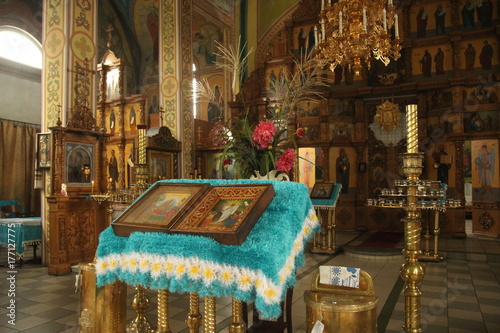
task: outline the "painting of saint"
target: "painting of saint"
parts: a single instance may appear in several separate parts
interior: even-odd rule
[[[466,71],[470,71],[469,72],[474,70],[475,63],[476,51],[474,47],[473,47],[471,43],[468,43],[468,45],[464,53],[465,57],[465,67]]]
[[[427,11],[422,7],[421,7],[418,13],[416,18],[417,26],[417,37],[424,37],[426,36],[426,32],[428,17]]]
[[[475,28],[474,18],[475,8],[471,1],[467,0],[466,3],[462,9],[462,15],[463,29],[466,30],[471,30]]]
[[[431,55],[428,50],[425,50],[425,52],[420,61],[422,73],[424,77],[431,77],[431,73],[432,59]]]
[[[441,5],[443,4],[439,4],[435,12],[434,13],[436,28],[435,26],[435,31],[436,35],[441,35],[445,33],[445,23],[446,9]]]
[[[131,134],[136,134],[137,127],[136,120],[136,112],[134,107],[132,107],[130,111],[130,130]]]
[[[475,165],[475,170],[477,173],[479,181],[481,185],[482,191],[483,194],[487,192],[492,192],[492,185],[494,181],[495,171],[495,153],[493,149],[486,144],[481,145],[481,149],[477,152],[477,156],[474,161]]]
[[[112,110],[110,114],[110,134],[113,136],[115,133],[116,122],[114,110]]]
[[[488,70],[492,68],[493,47],[487,42],[489,41],[484,41],[482,50],[479,56],[479,59],[483,69]]]
[[[479,0],[479,2],[477,6],[477,12],[478,20],[481,24],[481,28],[488,28],[492,26],[492,24],[493,4],[491,0]]]
[[[341,193],[348,193],[349,181],[350,163],[347,154],[343,148],[341,148],[339,154],[339,155],[336,160],[336,181],[337,183],[341,183],[342,185]]]
[[[202,221],[199,227],[208,230],[230,230],[234,228],[237,222],[245,216],[245,212],[252,201],[252,199],[223,199],[218,202]]]
[[[444,57],[445,57],[444,53],[441,48],[438,48],[438,52],[436,54],[434,58],[436,75],[443,75],[445,74],[444,67]]]

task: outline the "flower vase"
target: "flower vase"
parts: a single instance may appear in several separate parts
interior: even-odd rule
[[[282,173],[278,174],[279,170],[270,170],[268,174],[264,175],[265,176],[260,175],[259,171],[255,170],[254,175],[250,176],[250,179],[255,180],[271,180],[286,181],[290,181],[289,177],[286,173]]]

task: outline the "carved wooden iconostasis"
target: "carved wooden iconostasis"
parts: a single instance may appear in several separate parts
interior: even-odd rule
[[[308,152],[320,167],[314,170],[316,180],[342,182],[343,187],[336,213],[337,229],[403,230],[400,220],[404,211],[378,209],[365,206],[366,199],[375,197],[394,180],[402,178],[400,154],[406,151],[405,130],[405,105],[417,103],[419,122],[419,150],[425,153],[423,179],[444,181],[448,186],[447,196],[465,202],[465,189],[469,182],[474,190],[468,210],[473,211],[474,233],[498,236],[499,207],[498,200],[488,196],[489,185],[480,185],[475,162],[494,154],[480,156],[478,147],[486,146],[497,154],[497,145],[487,140],[497,140],[500,133],[499,77],[498,38],[494,27],[499,22],[497,4],[485,0],[484,6],[494,6],[487,16],[467,15],[470,5],[465,1],[454,3],[438,1],[411,1],[402,5],[401,1],[395,1],[400,19],[400,31],[404,41],[400,59],[385,66],[379,61],[372,62],[370,69],[365,68],[360,78],[356,78],[345,68],[339,66],[327,76],[331,87],[324,92],[325,100],[318,99],[317,103],[297,105],[295,118],[290,120],[289,126],[294,129],[300,126],[305,129],[305,136],[298,141],[301,156]],[[319,1],[305,0],[298,3],[295,10],[288,12],[263,35],[256,50],[257,69],[249,75],[242,88],[246,98],[246,103],[255,118],[262,119],[273,106],[266,93],[279,78],[283,65],[294,70],[289,51],[298,56],[301,49],[308,50],[314,38],[310,28],[318,23]],[[440,225],[442,233],[461,237],[465,236],[465,208],[459,208],[440,213]],[[305,172],[314,173],[305,165],[299,163],[299,181],[310,181]],[[241,114],[244,107],[237,102],[230,104],[232,117]],[[492,179],[491,194],[500,196],[499,188]],[[427,13],[427,20],[422,20],[421,8]],[[424,215],[424,224],[434,217]],[[498,176],[500,166],[497,162],[494,167]],[[203,130],[202,139],[210,132]]]

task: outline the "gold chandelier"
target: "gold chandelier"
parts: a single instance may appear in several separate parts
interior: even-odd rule
[[[360,76],[363,62],[369,67],[372,59],[381,60],[387,67],[392,57],[395,61],[400,57],[401,41],[399,37],[398,16],[395,12],[395,8],[392,0],[340,0],[334,3],[330,0],[325,5],[325,0],[321,0],[321,7],[320,18],[321,32],[317,34],[319,42],[317,51],[319,57],[328,59],[330,63],[330,68],[333,72],[337,65],[347,65],[354,70],[354,76]],[[391,30],[394,26],[394,39]]]

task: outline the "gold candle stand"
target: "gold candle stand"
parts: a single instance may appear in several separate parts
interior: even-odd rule
[[[146,317],[145,318],[145,314],[150,303],[148,296],[144,293],[145,289],[142,285],[138,284],[135,288],[136,289],[136,293],[132,302],[132,306],[135,312],[136,312],[136,316],[128,326],[127,328],[127,332],[148,333],[151,331],[151,326]]]
[[[162,290],[158,290],[158,307],[157,312],[158,328],[156,333],[172,333],[169,327],[169,323],[168,302],[168,292],[167,288]]]
[[[242,301],[233,298],[232,301],[232,322],[229,327],[229,332],[232,333],[245,333],[246,331],[246,325],[243,320],[243,313],[242,309],[243,309]]]
[[[315,233],[313,240],[313,246],[311,250],[312,253],[321,254],[332,254],[336,253],[337,249],[335,241],[336,232],[335,211],[335,207],[327,206],[315,206],[316,214],[320,221],[322,229],[320,232]],[[326,222],[324,218],[326,214]]]
[[[196,293],[190,293],[189,303],[190,311],[189,315],[187,317],[186,322],[190,333],[198,333],[201,326],[202,321],[202,317],[199,311],[199,295]]]
[[[204,309],[203,332],[206,333],[215,333],[216,325],[216,311],[215,298],[213,297],[205,297],[204,300]]]

